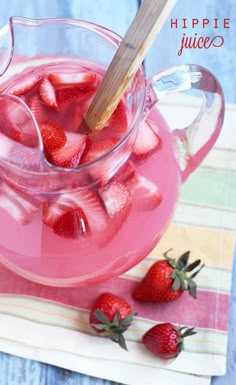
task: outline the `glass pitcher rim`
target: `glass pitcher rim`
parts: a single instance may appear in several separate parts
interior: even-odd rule
[[[26,26],[31,26],[38,27],[50,24],[64,24],[80,26],[95,32],[96,33],[100,32],[103,36],[105,38],[111,41],[117,48],[122,40],[124,38],[116,32],[108,28],[93,22],[81,19],[67,18],[30,18],[22,16],[11,16],[8,21],[10,28],[12,40],[12,52],[8,68],[9,67],[14,53],[14,25],[19,24]],[[109,150],[94,160],[84,164],[81,164],[73,168],[64,168],[52,165],[48,162],[46,160],[43,154],[43,147],[41,139],[39,136],[39,147],[41,156],[48,168],[48,172],[52,173],[65,172],[63,173],[76,172],[88,168],[112,155],[122,147],[137,128],[142,118],[145,107],[147,82],[143,65],[141,65],[134,76],[133,80],[140,70],[142,81],[141,85],[143,89],[142,105],[138,115],[131,125],[126,134],[120,138],[116,144]],[[38,124],[26,103],[17,96],[16,96],[28,111],[33,119],[33,122],[36,126],[36,130],[40,137],[38,125]],[[36,172],[32,170],[24,170],[25,172],[35,174],[41,174],[41,172]],[[7,162],[18,169],[22,169],[20,166]]]

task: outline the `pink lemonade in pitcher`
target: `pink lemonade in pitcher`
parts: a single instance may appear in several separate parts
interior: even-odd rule
[[[138,262],[151,251],[164,231],[173,213],[180,183],[180,174],[176,172],[177,166],[169,131],[162,117],[156,109],[152,109],[145,121],[139,123],[138,129],[130,131],[132,123],[132,107],[129,101],[128,90],[103,129],[98,132],[87,135],[80,131],[80,125],[104,74],[103,69],[91,63],[75,60],[71,62],[44,64],[23,70],[20,74],[15,74],[0,84],[0,260],[14,271],[32,280],[55,286],[66,286],[98,282],[124,272]]]

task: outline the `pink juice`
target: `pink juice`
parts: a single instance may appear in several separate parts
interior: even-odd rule
[[[163,119],[157,110],[153,109],[145,122],[139,123],[139,127],[129,135],[129,128],[132,124],[132,108],[124,97],[104,128],[100,132],[87,135],[80,131],[79,127],[103,76],[102,68],[75,63],[56,64],[58,65],[43,65],[14,76],[1,85],[1,93],[5,95],[13,95],[13,101],[2,98],[0,102],[1,119],[0,124],[0,229],[0,260],[14,271],[34,281],[56,286],[68,286],[99,282],[126,271],[146,256],[158,242],[172,217],[180,183],[180,177],[173,149],[171,135]],[[18,104],[17,97],[25,104]],[[10,163],[5,165],[4,158]]]

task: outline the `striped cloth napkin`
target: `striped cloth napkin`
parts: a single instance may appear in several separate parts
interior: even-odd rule
[[[226,358],[228,311],[234,238],[236,200],[234,195],[236,190],[235,168],[236,160],[236,150],[235,119],[236,108],[228,105],[222,134],[216,145],[202,165],[189,179],[183,187],[174,218],[166,233],[157,246],[146,259],[122,276],[98,285],[82,288],[53,288],[33,283],[15,275],[4,267],[0,266],[0,350],[17,355],[52,364],[94,376],[132,385],[155,385],[159,382],[163,385],[210,385],[211,375],[224,375],[226,368]],[[200,258],[207,264],[196,279],[198,286],[198,299],[194,300],[186,293],[173,304],[142,304],[132,299],[133,288],[145,273],[149,266],[172,246],[172,256],[177,256],[187,250],[191,250],[191,259]],[[129,351],[124,351],[109,340],[97,336],[88,325],[89,310],[96,297],[104,291],[111,291],[127,299],[138,314],[130,328],[125,334]],[[142,334],[155,324],[163,321],[169,321],[179,325],[195,327],[198,333],[186,339],[185,349],[175,360],[164,362],[148,352],[140,341]],[[183,105],[176,102],[162,105],[164,116],[166,112],[171,119],[183,114],[190,118],[197,108],[194,104]]]

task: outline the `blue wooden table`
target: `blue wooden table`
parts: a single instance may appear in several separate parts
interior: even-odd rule
[[[195,0],[178,0],[175,8],[171,15],[174,20],[178,19],[178,28],[169,28],[171,23],[167,22],[149,53],[145,62],[147,77],[163,68],[184,63],[196,63],[206,67],[216,74],[222,85],[227,102],[236,104],[236,43],[235,39],[236,31],[235,14],[236,16],[236,0],[225,0],[223,6],[220,1],[210,0],[200,1],[196,4]],[[124,35],[136,12],[139,4],[139,0],[50,0],[50,3],[46,0],[1,0],[0,26],[4,25],[10,16],[14,15],[39,18],[46,17],[70,17],[92,21],[105,26],[117,32],[121,35]],[[111,382],[90,377],[52,366],[2,353],[0,353],[0,385],[83,385],[109,385]],[[212,385],[235,385],[236,381],[236,267],[236,253],[234,260],[229,322],[229,335],[227,369],[227,374],[222,377],[212,379]],[[224,44],[221,48],[201,49],[186,49],[181,56],[176,55],[183,32],[191,34],[197,33],[212,36],[217,34],[224,36]],[[185,31],[180,27],[183,18],[187,18],[187,24],[194,18],[199,19],[199,25],[203,18],[207,18],[213,23],[214,17],[218,19],[220,28],[216,29],[211,24],[206,31],[200,26],[192,30],[189,25]],[[230,28],[222,28],[222,22],[223,18],[230,18]]]

